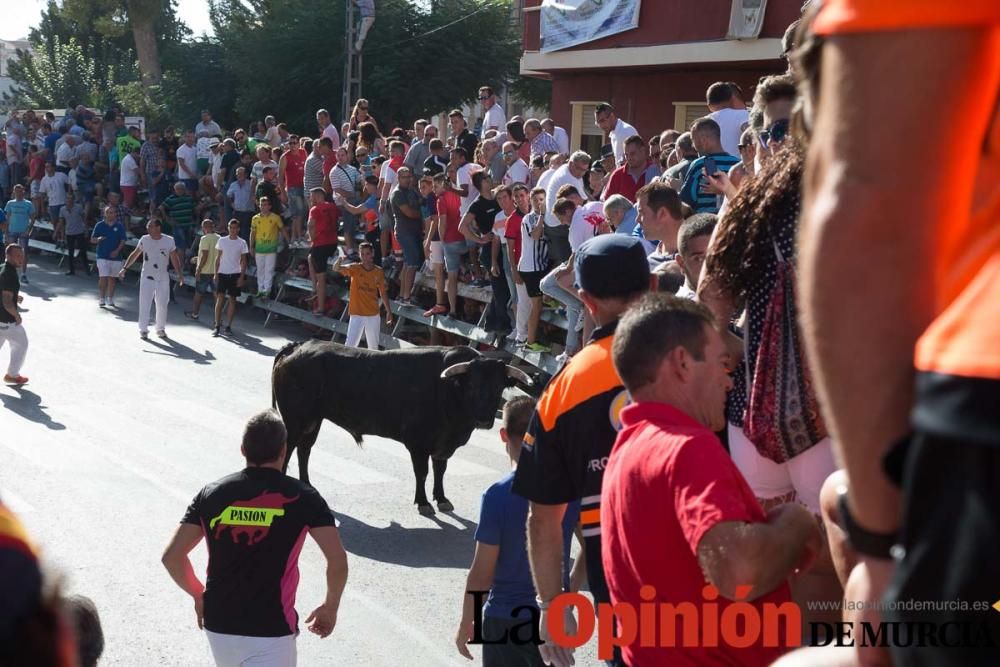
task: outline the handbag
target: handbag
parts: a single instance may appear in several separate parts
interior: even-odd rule
[[[745,354],[747,394],[748,398],[744,422],[746,435],[761,455],[777,463],[782,463],[805,451],[827,436],[828,432],[820,412],[806,358],[802,349],[801,335],[795,317],[796,298],[794,269],[784,258],[776,242],[771,238],[777,258],[776,275],[765,314],[760,342],[755,359],[756,373],[751,376],[749,362]]]

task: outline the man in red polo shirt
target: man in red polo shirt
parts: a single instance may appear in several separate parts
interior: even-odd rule
[[[312,279],[316,301],[313,313],[325,314],[326,277],[328,260],[337,253],[338,241],[337,231],[340,212],[336,204],[325,201],[325,190],[321,187],[314,187],[310,193],[310,207],[308,221],[308,233],[311,246],[309,255],[310,265],[310,275]]]
[[[765,605],[791,603],[788,577],[810,565],[822,543],[816,519],[802,505],[784,504],[765,515],[745,480],[713,433],[725,425],[724,404],[731,382],[728,373],[729,355],[710,313],[700,304],[659,293],[646,295],[621,317],[612,347],[613,362],[634,403],[622,409],[621,429],[605,469],[601,497],[602,561],[612,602],[639,610],[641,605],[662,604],[692,603],[698,611],[695,621],[677,612],[673,644],[659,617],[653,629],[641,629],[632,643],[621,647],[627,665],[675,665],[737,664],[747,667],[769,664],[786,650],[785,646],[765,647],[763,626],[755,642],[736,649],[725,610],[737,600],[753,606],[763,620]],[[779,613],[778,643],[798,633],[799,615]],[[639,645],[647,631],[658,637],[652,646]],[[697,630],[697,646],[690,646],[684,636]],[[708,615],[719,620],[713,638]],[[746,622],[738,629],[742,637],[749,633]]]
[[[612,172],[601,196],[602,202],[615,194],[620,194],[635,203],[638,190],[660,176],[660,171],[658,165],[649,159],[647,147],[644,139],[638,135],[634,135],[625,140],[625,163],[618,167]]]

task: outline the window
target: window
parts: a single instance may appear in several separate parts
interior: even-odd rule
[[[674,102],[675,112],[674,129],[683,132],[689,131],[693,122],[700,118],[708,115],[710,111],[705,103],[699,102]]]
[[[572,119],[570,135],[570,151],[583,150],[596,159],[601,154],[601,148],[605,142],[605,136],[602,130],[596,125],[594,120],[595,110],[600,101],[575,101],[570,103],[572,108]]]

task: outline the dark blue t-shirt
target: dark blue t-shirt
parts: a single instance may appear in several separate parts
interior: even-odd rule
[[[105,237],[97,245],[97,255],[98,259],[111,260],[124,260],[123,254],[120,252],[117,258],[113,258],[111,254],[118,246],[122,242],[126,239],[126,232],[124,227],[120,222],[116,222],[113,226],[108,224],[102,220],[95,225],[92,234],[92,238]]]
[[[718,213],[720,205],[718,195],[702,192],[701,187],[704,177],[703,171],[706,157],[712,157],[719,170],[728,173],[731,168],[740,162],[740,158],[724,153],[714,153],[696,159],[691,164],[679,194],[682,201],[692,207],[696,213]]]
[[[485,615],[510,619],[512,610],[520,606],[536,607],[535,592],[531,576],[527,551],[526,524],[529,506],[527,499],[512,492],[514,473],[512,472],[483,492],[479,523],[475,536],[475,541],[500,547],[494,577],[494,583],[483,609]],[[579,520],[580,504],[574,501],[568,505],[563,521],[563,555],[564,589],[568,589],[569,558],[574,529]],[[528,619],[528,612],[521,612],[518,617]]]

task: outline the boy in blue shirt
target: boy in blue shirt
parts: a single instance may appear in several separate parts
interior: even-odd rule
[[[113,297],[117,284],[118,274],[122,266],[123,259],[122,253],[127,237],[125,227],[118,218],[118,207],[108,205],[104,210],[104,219],[95,225],[91,238],[91,243],[97,245],[97,264],[99,279],[99,285],[100,307],[115,307]]]
[[[36,216],[36,210],[31,201],[25,198],[24,186],[19,183],[14,186],[13,191],[14,198],[7,202],[4,209],[7,220],[4,238],[5,244],[16,244],[21,246],[25,254],[25,260],[21,266],[21,282],[25,284],[29,282],[26,275],[28,242],[31,230],[34,224]]]
[[[476,549],[467,579],[462,617],[456,638],[457,651],[469,660],[474,659],[466,645],[474,636],[473,618],[477,613],[474,607],[477,599],[473,591],[489,591],[482,613],[483,667],[523,666],[540,667],[544,665],[537,647],[531,640],[538,632],[532,632],[530,620],[539,616],[527,553],[526,526],[529,504],[527,499],[512,493],[513,471],[484,491],[482,499],[479,523],[475,535]],[[535,406],[535,400],[524,396],[515,398],[505,403],[500,433],[513,469],[519,457],[522,441]],[[570,575],[569,560],[571,537],[579,521],[579,503],[570,503],[563,520],[563,588],[576,592],[585,578],[584,559],[578,558]],[[504,637],[508,639],[501,643],[491,643]]]

